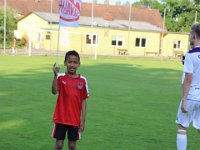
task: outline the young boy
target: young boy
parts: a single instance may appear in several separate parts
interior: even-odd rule
[[[76,74],[76,71],[80,65],[80,59],[79,54],[75,51],[68,51],[65,56],[64,65],[66,66],[67,72],[62,74],[58,74],[59,70],[59,67],[58,67],[54,64],[53,68],[54,76],[52,84],[52,92],[53,94],[57,94],[58,92],[58,96],[54,114],[53,116],[54,128],[52,133],[52,137],[56,139],[56,143],[54,149],[56,150],[60,150],[63,148],[65,137],[67,131],[68,137],[68,146],[69,150],[76,150],[76,140],[80,139],[79,133],[84,131],[86,115],[86,100],[89,96],[88,87],[87,83],[86,78],[85,78],[79,74]]]

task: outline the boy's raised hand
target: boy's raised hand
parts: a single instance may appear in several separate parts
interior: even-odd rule
[[[59,72],[60,68],[56,63],[55,64],[54,62],[53,69],[54,74],[56,77]]]

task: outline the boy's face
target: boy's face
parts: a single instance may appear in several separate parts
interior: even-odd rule
[[[64,64],[67,68],[67,72],[72,75],[75,75],[76,73],[77,68],[80,66],[80,61],[79,63],[78,57],[71,55],[69,57],[68,55],[66,62]]]

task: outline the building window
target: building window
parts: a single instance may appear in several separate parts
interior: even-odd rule
[[[98,44],[98,36],[97,35],[87,34],[86,37],[86,44]]]
[[[119,36],[113,36],[112,39],[112,44],[111,42],[112,46],[123,46],[123,37]]]
[[[135,47],[146,47],[146,39],[144,38],[136,38],[135,45]]]
[[[50,40],[51,36],[50,32],[47,32],[46,36],[46,40]]]
[[[174,43],[174,50],[180,50],[181,48],[181,41],[179,40],[175,40]]]

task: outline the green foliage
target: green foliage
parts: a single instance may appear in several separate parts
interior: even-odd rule
[[[138,7],[142,5],[147,6],[145,7],[150,7],[151,5],[151,1],[147,0],[141,0],[138,2],[133,3],[133,6]]]
[[[17,47],[21,49],[21,48],[25,48],[26,44],[26,42],[24,38],[22,39],[17,39]]]
[[[15,16],[14,18],[14,12],[10,9],[8,8],[6,12],[6,46],[7,48],[12,47],[14,34],[14,30],[17,28]],[[1,36],[0,37],[0,48],[4,47],[3,46],[4,36],[3,37],[4,33],[4,9],[2,6],[0,9],[0,35],[3,35]]]
[[[164,4],[165,8],[169,8],[169,11],[166,12],[166,25],[168,30],[174,32],[189,32],[191,28],[190,29],[191,25],[195,23],[195,14],[198,9],[200,9],[200,6],[196,5],[192,5],[194,4],[189,0],[182,0],[178,1],[170,0],[166,0]],[[197,19],[198,21],[198,18]]]
[[[180,1],[174,0],[164,0],[160,1],[156,0],[149,0],[151,1],[145,0],[141,0],[140,2],[136,2],[132,5],[137,7],[141,5],[143,5],[148,6],[146,7],[151,8],[158,9],[160,12],[162,17],[164,18],[164,11],[166,12],[165,15],[165,25],[168,31],[175,32],[189,32],[191,27],[191,25],[195,23],[195,17],[196,12],[197,10],[198,14],[196,19],[198,24],[200,21],[200,0],[178,0]]]
[[[194,2],[196,5],[200,5],[200,0],[194,0]]]
[[[152,8],[160,10],[161,13],[164,8],[164,5],[156,0],[141,0],[138,2],[133,3],[133,6],[136,7],[140,7],[142,5],[146,6],[148,8]]]

